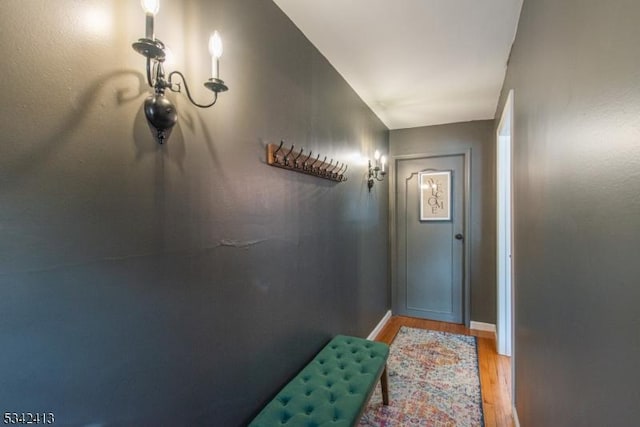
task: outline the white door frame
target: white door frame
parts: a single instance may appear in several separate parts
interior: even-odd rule
[[[513,356],[514,345],[513,334],[513,295],[513,220],[512,173],[512,158],[514,110],[513,100],[514,96],[514,91],[510,89],[496,133],[497,216],[497,352],[502,355]]]

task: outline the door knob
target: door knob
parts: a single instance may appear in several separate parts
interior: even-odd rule
[[[459,240],[463,240],[464,238],[462,234],[459,233],[455,235],[455,239]]]

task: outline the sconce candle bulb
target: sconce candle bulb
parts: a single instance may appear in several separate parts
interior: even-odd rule
[[[169,53],[168,48],[159,40],[155,38],[154,29],[154,17],[159,9],[159,0],[141,0],[141,4],[146,14],[146,30],[145,37],[132,44],[133,49],[146,58],[146,75],[149,86],[154,89],[154,94],[148,97],[144,103],[144,111],[148,122],[155,132],[155,137],[160,144],[164,143],[167,139],[178,118],[176,107],[165,95],[166,90],[179,93],[184,89],[187,97],[192,104],[200,108],[209,108],[217,102],[218,93],[229,90],[223,81],[219,79],[218,59],[222,53],[222,43],[219,35],[215,32],[210,39],[209,44],[210,53],[216,61],[212,71],[212,78],[205,82],[204,86],[214,93],[214,99],[208,104],[198,104],[192,97],[184,75],[179,71],[173,71],[166,75],[163,66]],[[172,76],[179,76],[182,82],[173,82]]]
[[[217,30],[210,36],[209,43],[209,52],[211,56],[212,60],[212,69],[211,74],[213,79],[219,79],[219,59],[222,55],[223,49],[222,41]]]
[[[159,0],[141,0],[141,4],[144,10],[147,14],[151,14],[154,15],[158,13],[159,9]]]
[[[145,37],[148,39],[153,40],[155,39],[154,30],[154,16],[158,13],[159,9],[159,0],[141,0],[142,7],[146,14],[146,26]]]

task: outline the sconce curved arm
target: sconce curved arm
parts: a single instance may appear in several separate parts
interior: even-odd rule
[[[155,67],[155,62],[153,66],[151,63],[151,59],[147,57],[146,64],[146,73],[148,85],[153,88],[155,86],[155,82],[152,76],[152,67]]]
[[[184,85],[185,91],[188,98],[191,103],[197,107],[202,108],[208,108],[214,105],[217,101],[218,97],[218,93],[214,91],[214,98],[212,102],[208,104],[200,104],[194,101],[189,90],[188,85],[186,79],[183,74],[179,71],[172,71],[168,77],[168,85],[169,89],[173,92],[181,92],[181,87],[180,83],[176,83],[178,89],[174,89],[174,84],[172,80],[173,75],[177,75],[181,78]]]

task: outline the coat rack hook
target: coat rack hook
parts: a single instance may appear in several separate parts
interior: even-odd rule
[[[317,165],[319,166],[315,168],[315,173],[319,174],[320,173],[320,169],[321,165],[325,163],[327,159],[327,157],[326,155],[320,165]],[[313,168],[312,169],[313,171]]]
[[[337,178],[340,172],[343,168],[344,167],[344,163],[337,162],[339,163],[336,164],[336,168],[339,164],[339,168],[337,170],[333,169],[332,168],[331,174],[332,178]]]
[[[338,177],[341,181],[346,181],[346,177],[344,175],[348,169],[349,165],[347,165],[349,164],[345,165],[344,171],[341,171]]]
[[[334,177],[335,173],[334,172],[337,167],[338,167],[339,163],[340,162],[336,162],[336,165],[329,171],[328,172],[330,177]]]
[[[331,167],[333,162],[333,158],[331,158],[330,163],[326,165],[324,169],[322,169],[322,175],[325,176],[327,175],[329,167]]]
[[[301,149],[300,153],[294,158],[294,166],[295,168],[299,168],[299,164],[298,160],[302,155],[304,151],[304,149]]]
[[[279,163],[278,156],[277,158],[277,154],[282,148],[284,143],[284,139],[283,141],[282,139],[279,145],[279,146],[272,155],[274,163]]]
[[[289,166],[289,157],[291,153],[292,153],[294,149],[294,145],[292,145],[290,150],[289,151],[284,157],[284,162],[285,166]]]
[[[310,166],[310,170],[312,171],[314,170],[314,166],[316,162],[318,162],[320,155],[321,154],[318,154],[316,159],[314,161]],[[326,160],[326,157],[325,158]]]
[[[311,150],[307,158],[304,160],[303,165],[303,170],[307,170],[308,168],[308,162],[312,155],[313,155],[313,151]]]

